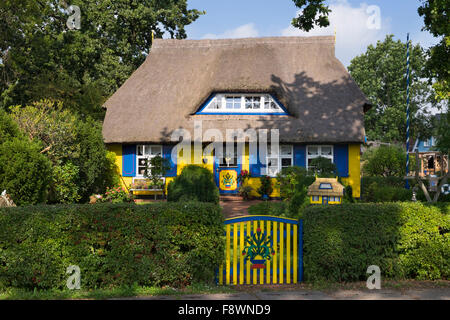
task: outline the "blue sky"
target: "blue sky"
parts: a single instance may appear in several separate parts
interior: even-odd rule
[[[405,41],[408,31],[413,42],[418,43],[427,48],[439,41],[425,31],[421,31],[423,24],[423,18],[418,15],[417,10],[420,4],[420,0],[331,0],[327,1],[333,11],[330,16],[331,26],[327,28],[317,28],[308,33],[302,32],[290,26],[291,19],[295,16],[298,11],[292,0],[188,0],[189,7],[207,11],[196,22],[186,27],[188,39],[241,38],[245,37],[331,35],[336,31],[337,40],[336,47],[336,55],[344,65],[348,66],[352,58],[364,52],[366,47],[370,44],[375,44],[377,40],[383,40],[387,34],[394,34],[395,38]],[[373,19],[376,14],[373,6],[379,8],[380,23]]]

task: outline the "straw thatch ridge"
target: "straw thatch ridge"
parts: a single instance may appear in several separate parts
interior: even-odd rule
[[[338,182],[337,178],[316,178],[315,182],[308,187],[308,191],[307,194],[309,196],[333,196],[342,197],[344,193],[344,186]],[[332,188],[333,189],[320,189],[320,184],[323,183],[327,183],[331,184]]]
[[[363,115],[370,105],[343,65],[334,57],[334,36],[320,37],[286,37],[207,40],[189,40],[155,39],[150,53],[146,60],[104,105],[107,109],[103,127],[103,134],[105,143],[169,142],[171,133],[176,129],[183,128],[193,133],[194,120],[203,120],[203,130],[214,128],[222,131],[225,138],[225,129],[280,129],[280,142],[357,143],[364,141]],[[291,116],[195,115],[200,106],[215,92],[245,92],[272,93],[286,108]]]

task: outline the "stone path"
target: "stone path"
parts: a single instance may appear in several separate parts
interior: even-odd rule
[[[239,197],[228,196],[220,196],[220,206],[222,207],[224,216],[226,219],[235,217],[248,215],[248,208],[253,205],[263,202],[263,200],[243,200]],[[276,202],[280,200],[270,200],[272,202]]]
[[[290,291],[262,292],[264,291],[234,293],[228,294],[203,294],[183,295],[151,296],[120,298],[124,300],[450,300],[450,288],[434,288],[432,289],[419,289],[397,290],[384,289],[378,290],[347,290],[325,291],[306,290]]]

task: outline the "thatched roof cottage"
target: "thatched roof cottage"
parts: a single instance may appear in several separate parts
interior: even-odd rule
[[[364,114],[370,107],[368,101],[342,64],[335,56],[334,37],[285,37],[211,40],[188,40],[156,39],[146,60],[104,105],[107,110],[103,128],[104,141],[116,155],[125,186],[131,184],[133,180],[142,178],[143,169],[149,158],[159,154],[171,160],[171,168],[166,175],[167,181],[181,172],[183,166],[199,157],[200,163],[214,172],[221,193],[237,193],[238,182],[224,184],[220,182],[224,175],[232,179],[237,177],[241,170],[248,170],[252,176],[250,183],[256,186],[260,175],[274,176],[284,167],[295,165],[308,168],[312,159],[321,156],[336,164],[339,176],[343,178],[344,183],[352,185],[354,195],[359,198],[360,178],[360,146],[364,140]],[[256,150],[249,146],[249,141],[225,149],[225,153],[195,151],[191,159],[174,157],[177,152],[171,152],[178,141],[174,141],[173,133],[180,129],[190,132],[192,139],[198,129],[204,146],[221,134],[228,142],[227,130],[256,131],[277,129],[279,133],[279,150],[273,154],[258,146]],[[230,148],[239,155],[230,158],[226,156]],[[207,135],[212,129],[215,135]]]

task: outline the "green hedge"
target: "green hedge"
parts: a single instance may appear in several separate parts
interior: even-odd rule
[[[382,277],[394,279],[448,279],[450,275],[450,207],[441,205],[437,207],[424,205],[420,203],[397,203],[369,204],[347,204],[335,206],[313,206],[306,209],[304,213],[304,273],[306,281],[348,281],[367,280],[367,267],[371,265],[378,265],[381,269]]]
[[[221,261],[224,252],[223,235],[223,218],[219,206],[207,203],[188,202],[190,203],[162,203],[140,206],[133,204],[59,205],[53,206],[36,206],[0,209],[0,287],[11,287],[31,289],[65,288],[67,279],[66,268],[71,265],[78,265],[81,270],[81,289],[100,288],[107,288],[130,285],[183,287],[194,282],[212,282],[214,278],[214,271]]]

